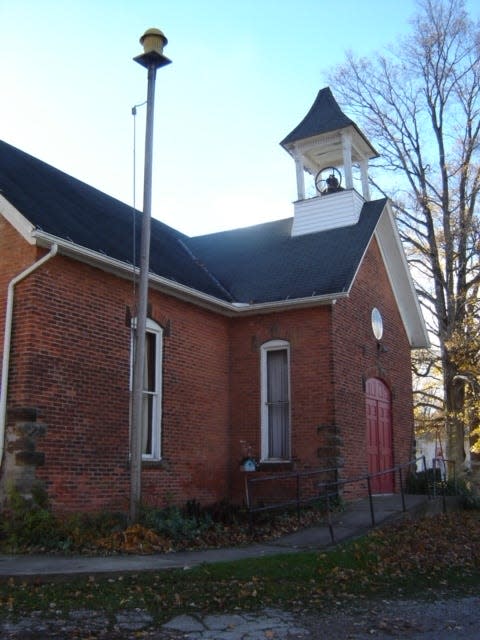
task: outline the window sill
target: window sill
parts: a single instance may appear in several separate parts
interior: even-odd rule
[[[289,471],[293,470],[294,466],[293,462],[289,460],[265,460],[260,462],[256,469],[259,471],[272,471],[276,472],[285,471]]]
[[[166,461],[163,459],[142,459],[142,468],[160,468],[166,466]]]

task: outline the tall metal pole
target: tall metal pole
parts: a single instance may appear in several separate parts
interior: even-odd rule
[[[147,318],[151,215],[154,111],[156,72],[159,67],[171,63],[162,53],[167,40],[163,33],[156,29],[149,29],[140,40],[144,47],[144,54],[135,58],[137,62],[148,69],[147,110],[145,140],[143,209],[140,252],[137,312],[135,322],[135,340],[132,397],[132,418],[130,436],[130,522],[138,521],[141,499],[142,438],[143,424],[145,349],[146,326]]]

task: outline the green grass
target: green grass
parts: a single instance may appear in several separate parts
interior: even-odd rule
[[[448,588],[459,593],[477,592],[480,585],[479,571],[467,575],[459,568],[450,570],[434,579],[414,573],[400,577],[385,576],[381,579],[355,580],[352,574],[345,571],[345,565],[354,572],[356,568],[350,551],[335,553],[338,564],[332,556],[322,557],[315,553],[286,555],[201,567],[186,571],[176,570],[102,578],[88,577],[42,584],[27,582],[19,582],[0,585],[1,618],[7,614],[16,617],[36,611],[54,614],[74,609],[100,610],[110,614],[120,610],[138,608],[148,611],[160,623],[177,614],[194,612],[211,613],[240,610],[255,610],[271,606],[293,609],[326,609],[355,598],[396,597],[420,597],[432,596]]]
[[[208,565],[186,570],[170,570],[112,577],[98,577],[68,578],[46,583],[9,580],[0,584],[0,616],[18,616],[35,611],[56,613],[76,609],[100,610],[109,613],[121,610],[137,608],[148,611],[158,623],[180,613],[255,610],[270,606],[296,610],[313,609],[317,611],[369,598],[388,597],[432,597],[447,592],[451,595],[477,592],[480,585],[480,523],[478,511],[440,516],[417,522],[407,521],[371,532],[368,536],[326,552],[298,553]]]

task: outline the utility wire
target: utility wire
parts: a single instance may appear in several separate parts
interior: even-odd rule
[[[136,222],[137,218],[136,207],[136,122],[137,108],[146,105],[147,101],[134,105],[131,110],[133,118],[133,196],[132,219],[132,252],[133,274],[132,280],[133,282],[133,297],[135,308],[136,308],[136,269],[137,265],[136,232]],[[136,309],[134,315],[136,316]]]

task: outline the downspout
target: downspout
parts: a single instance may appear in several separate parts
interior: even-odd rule
[[[17,283],[24,279],[57,254],[58,248],[58,244],[53,244],[48,253],[27,268],[12,279],[8,285],[7,294],[3,356],[0,395],[0,468],[3,460],[6,424],[7,402],[8,376],[9,372],[11,341],[13,314],[14,288]]]

